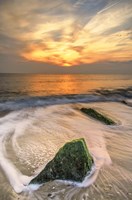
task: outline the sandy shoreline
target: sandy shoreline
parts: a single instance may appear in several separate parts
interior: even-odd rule
[[[33,171],[38,169],[42,164],[46,164],[53,156],[57,150],[61,146],[67,141],[76,138],[84,137],[93,156],[104,163],[95,182],[88,188],[80,188],[56,182],[47,183],[37,191],[23,193],[19,195],[15,193],[1,169],[0,170],[0,200],[5,200],[9,199],[14,200],[18,199],[23,200],[53,199],[58,200],[94,200],[123,200],[125,199],[130,200],[132,197],[132,162],[131,158],[132,152],[131,145],[132,147],[132,108],[121,103],[109,102],[93,103],[75,104],[51,106],[44,108],[25,109],[21,111],[17,111],[9,116],[9,111],[1,112],[0,116],[5,120],[0,119],[2,124],[0,124],[1,138],[6,134],[5,141],[5,147],[7,151],[7,156],[2,152],[22,173],[31,175]],[[108,115],[117,122],[120,122],[115,126],[108,126],[101,123],[82,114],[77,108],[81,107],[92,107]],[[15,129],[15,131],[10,134],[8,131]]]

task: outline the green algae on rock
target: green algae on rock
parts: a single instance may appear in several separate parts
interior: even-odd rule
[[[32,180],[31,180],[30,184],[34,184],[37,183],[42,184],[49,181],[56,180],[67,180],[71,181],[82,182],[89,171],[90,171],[93,164],[93,159],[89,152],[86,144],[84,139],[82,138],[80,139],[74,140],[65,144],[58,152],[55,156],[37,176]]]
[[[81,108],[80,110],[84,113],[93,118],[97,120],[102,122],[107,125],[115,125],[116,123],[111,119],[106,116],[105,116],[102,114],[91,108]]]

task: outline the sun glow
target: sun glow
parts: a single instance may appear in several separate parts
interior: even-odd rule
[[[60,41],[56,41],[51,38],[49,38],[45,44],[27,46],[27,48],[21,54],[25,59],[36,61],[56,64],[57,65],[67,67],[82,64],[88,63],[92,63],[106,61],[117,61],[119,62],[124,61],[128,61],[131,57],[132,59],[132,50],[131,52],[132,41],[128,40],[126,36],[130,33],[127,31],[121,32],[117,34],[113,34],[109,36],[106,37],[96,36],[96,40],[92,34],[85,32],[87,31],[81,31],[76,38],[73,37],[72,41],[68,41],[64,38],[63,37]],[[126,41],[125,47],[122,48],[122,40]]]
[[[36,44],[28,45],[21,54],[25,59],[36,61],[50,63],[57,65],[66,67],[71,66],[88,63],[92,63],[106,61],[116,61],[120,62],[125,61],[129,61],[132,57],[132,41],[130,37],[132,31],[126,30],[122,31],[118,31],[118,33],[104,34],[103,32],[105,29],[105,32],[111,28],[113,22],[109,22],[106,29],[106,25],[109,19],[103,19],[104,23],[101,25],[97,26],[97,24],[100,24],[102,19],[100,15],[92,19],[85,27],[81,28],[73,23],[73,20],[64,20],[59,24],[57,29],[57,24],[46,25],[46,30],[39,26],[39,30],[35,31],[37,32],[30,36],[34,40],[41,40]],[[121,21],[117,22],[119,20],[115,18],[116,22],[117,23],[113,25],[114,27],[118,24],[123,22]],[[52,31],[50,30],[52,26]]]
[[[132,33],[130,20],[132,16],[132,7],[125,1],[115,1],[114,3],[110,2],[100,9],[98,7],[98,3],[94,3],[98,9],[93,8],[93,12],[91,12],[91,6],[94,7],[92,1],[71,1],[67,1],[61,0],[62,4],[60,1],[53,1],[52,2],[34,0],[32,5],[27,1],[24,0],[20,9],[16,0],[14,5],[10,4],[10,12],[6,9],[1,9],[0,16],[3,22],[1,31],[2,29],[7,38],[13,38],[16,43],[16,48],[15,53],[27,60],[32,61],[48,63],[55,65],[67,67],[83,64],[96,63],[108,61],[109,62],[124,62],[132,60]],[[19,51],[17,48],[17,44],[21,44]],[[0,49],[2,52],[5,47]],[[23,20],[23,16],[27,16]]]

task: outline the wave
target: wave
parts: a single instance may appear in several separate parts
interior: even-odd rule
[[[22,97],[11,100],[8,99],[8,98],[5,100],[0,102],[0,111],[5,110],[16,110],[29,107],[38,107],[50,105],[55,105],[73,103],[84,103],[93,102],[97,102],[116,101],[114,102],[124,101],[125,99],[132,98],[132,87],[128,87],[130,88],[119,88],[115,90],[109,89],[110,90],[105,90],[99,89],[101,90],[96,90],[88,94],[80,94],[62,95],[43,96],[35,97],[31,97],[25,96],[27,97]]]
[[[119,97],[132,98],[132,87],[127,87],[129,88],[119,88],[112,90],[114,89],[108,89],[98,90],[94,90],[96,91],[96,95],[97,94],[108,96],[111,96],[116,95],[114,96]]]

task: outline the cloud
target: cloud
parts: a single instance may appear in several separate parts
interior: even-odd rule
[[[43,0],[25,0],[21,1],[19,0],[7,1],[0,3],[0,34],[7,38],[5,41],[6,45],[2,42],[3,40],[1,36],[0,43],[2,47],[0,51],[4,51],[11,52],[11,48],[6,46],[12,46],[16,55],[20,56],[24,59],[31,61],[35,61],[54,64],[61,66],[70,66],[91,63],[96,63],[106,61],[113,61],[120,62],[132,60],[132,42],[131,38],[132,30],[131,24],[132,12],[132,3],[127,0],[114,1],[98,0],[99,1],[91,0],[70,0],[66,1],[62,0],[47,1]]]
[[[122,1],[118,1],[114,3],[110,3],[110,6],[109,4],[101,10],[97,13],[99,14],[103,13],[103,12],[108,10],[121,2]]]

